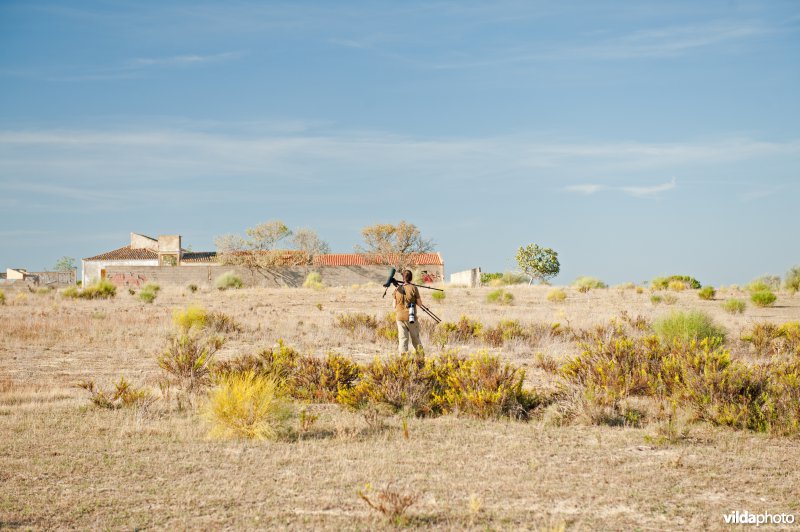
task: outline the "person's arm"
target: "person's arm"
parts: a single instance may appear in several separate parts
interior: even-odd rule
[[[415,287],[415,288],[417,292],[417,304],[419,305],[423,305],[424,307],[424,304],[421,297],[421,293],[419,289]]]

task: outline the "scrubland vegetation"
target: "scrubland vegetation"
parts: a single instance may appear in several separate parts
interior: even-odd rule
[[[388,302],[377,288],[274,289],[165,287],[116,292],[111,298],[46,294],[0,306],[0,475],[0,524],[25,528],[351,528],[434,527],[450,529],[722,528],[722,514],[732,510],[800,512],[796,497],[800,481],[794,458],[800,453],[800,300],[781,290],[771,307],[746,306],[740,290],[720,288],[706,300],[687,277],[665,279],[656,293],[633,289],[603,290],[595,279],[566,288],[513,286],[447,290],[447,299],[426,298],[443,323],[419,318],[425,352],[396,355],[397,329]],[[78,293],[108,293],[108,289],[86,287]]]

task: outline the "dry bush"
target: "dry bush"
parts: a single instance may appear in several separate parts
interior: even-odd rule
[[[340,392],[352,388],[354,384],[360,375],[360,367],[349,358],[336,354],[328,354],[324,359],[308,356],[300,357],[297,361],[296,370],[291,380],[291,393],[295,398],[316,402],[335,402]]]
[[[160,368],[173,378],[184,391],[192,392],[211,383],[210,364],[216,352],[222,347],[224,340],[218,336],[211,337],[202,335],[194,331],[170,336],[166,349],[157,358],[157,362]]]
[[[504,416],[519,419],[527,419],[530,411],[543,402],[534,392],[523,389],[524,370],[501,362],[499,357],[481,353],[468,357],[459,356],[453,353],[444,353],[434,358],[426,358],[421,354],[392,355],[385,362],[377,359],[362,368],[360,381],[351,388],[340,390],[338,398],[340,403],[355,409],[384,406],[396,412],[403,411],[419,416],[433,416],[448,413],[460,413],[481,418]]]
[[[113,390],[103,390],[97,387],[93,380],[80,382],[77,386],[89,392],[90,396],[90,401],[96,406],[102,408],[110,409],[147,407],[155,401],[156,397],[147,389],[134,387],[122,376],[119,381],[115,384]]]
[[[233,317],[222,312],[209,312],[205,318],[205,328],[210,331],[220,334],[234,334],[242,332],[243,328]]]
[[[486,343],[492,346],[498,347],[509,341],[518,340],[527,340],[527,333],[518,320],[502,320],[495,327],[484,329],[481,336]]]
[[[566,300],[567,296],[566,292],[562,289],[558,288],[552,288],[548,293],[546,297],[547,300],[554,303],[558,303],[562,302]]]
[[[746,302],[742,300],[738,299],[729,299],[724,302],[722,306],[725,311],[731,314],[742,314],[746,308]]]
[[[84,299],[112,299],[116,294],[116,286],[106,279],[102,279],[83,288],[82,290],[78,291],[77,297]]]
[[[417,492],[403,492],[392,488],[391,483],[382,489],[377,490],[372,487],[371,484],[367,484],[364,489],[356,491],[360,498],[371,508],[396,525],[402,525],[406,519],[405,512],[421,497]]]
[[[741,340],[750,344],[757,356],[768,355],[774,356],[787,355],[800,356],[800,322],[788,322],[779,326],[768,322],[760,322],[755,324],[748,330],[742,331]]]
[[[290,402],[284,398],[280,385],[275,378],[250,372],[232,374],[222,377],[211,392],[204,410],[205,417],[212,425],[210,436],[224,439],[241,438],[263,440],[268,439],[273,440],[290,433],[289,421],[295,414]]]
[[[476,320],[472,320],[466,316],[462,315],[457,323],[447,322],[441,322],[435,328],[432,335],[432,341],[443,349],[447,344],[456,342],[459,343],[466,343],[480,337],[483,329],[483,324]]]

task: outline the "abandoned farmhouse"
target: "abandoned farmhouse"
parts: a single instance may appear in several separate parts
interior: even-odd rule
[[[119,286],[139,286],[149,282],[166,285],[179,284],[213,285],[215,279],[223,273],[233,271],[249,286],[301,286],[309,272],[316,272],[320,274],[324,283],[329,286],[342,286],[384,281],[393,257],[378,257],[362,254],[327,254],[314,256],[308,263],[300,264],[288,259],[285,264],[264,268],[256,268],[222,263],[216,252],[196,252],[183,249],[180,235],[164,235],[154,238],[131,232],[130,243],[117,249],[82,259],[82,281],[84,285],[100,279],[107,279]],[[409,260],[425,283],[444,281],[444,264],[440,253],[420,253],[411,256]],[[286,256],[291,257],[294,252],[287,251]]]

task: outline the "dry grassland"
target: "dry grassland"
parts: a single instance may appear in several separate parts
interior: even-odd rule
[[[228,358],[272,346],[279,338],[302,352],[321,355],[333,351],[364,361],[390,353],[393,344],[334,327],[338,313],[366,312],[380,317],[391,309],[378,286],[326,289],[246,289],[221,292],[164,287],[153,304],[144,304],[123,290],[111,301],[65,300],[56,294],[27,296],[0,307],[0,528],[40,529],[229,528],[383,529],[397,526],[373,512],[356,494],[367,484],[417,495],[403,526],[449,529],[559,529],[666,530],[723,529],[723,514],[733,511],[792,513],[800,521],[800,441],[795,437],[777,437],[697,423],[687,427],[690,436],[675,444],[652,444],[653,427],[552,426],[544,421],[486,421],[454,416],[408,420],[406,439],[400,417],[391,417],[382,430],[370,430],[363,417],[333,405],[311,405],[320,417],[311,431],[296,440],[271,442],[208,440],[208,427],[195,411],[167,408],[104,410],[91,406],[84,391],[74,385],[89,378],[104,386],[122,377],[157,390],[161,373],[155,361],[172,327],[172,311],[192,303],[233,316],[245,330],[231,336],[217,357]],[[742,330],[761,320],[776,323],[800,320],[800,298],[781,293],[775,307],[762,309],[749,305],[742,316],[724,313],[720,300],[732,294],[718,294],[716,301],[701,301],[694,290],[677,293],[674,305],[652,305],[649,291],[606,289],[579,293],[568,288],[565,303],[547,302],[547,287],[510,287],[515,302],[510,307],[486,303],[487,289],[448,288],[446,300],[437,304],[424,292],[427,304],[447,322],[466,315],[489,325],[508,319],[589,329],[625,312],[651,319],[674,309],[702,309],[728,330],[730,350],[737,356],[747,357],[749,346],[737,340]],[[545,336],[535,345],[520,342],[489,350],[526,369],[529,385],[552,389],[555,377],[535,364],[537,351],[560,361],[579,352],[578,344],[560,337]],[[428,353],[435,351],[428,337],[423,337]],[[462,349],[474,351],[482,347],[474,344]]]

